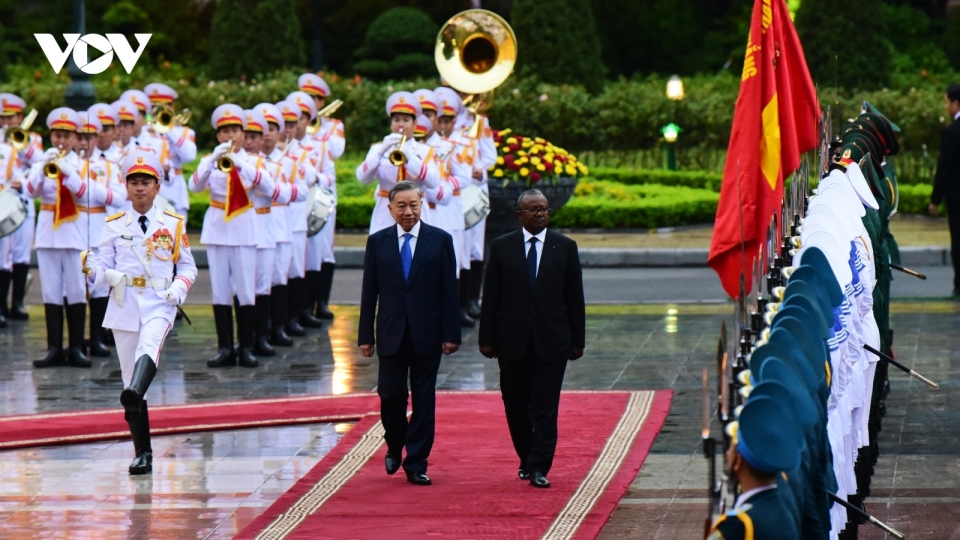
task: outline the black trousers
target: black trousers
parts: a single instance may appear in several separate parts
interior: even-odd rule
[[[405,446],[407,453],[401,464],[405,471],[425,473],[427,469],[427,459],[433,446],[435,430],[435,389],[441,354],[423,355],[418,354],[413,344],[409,329],[406,328],[400,347],[394,355],[380,356],[378,383],[378,392],[381,402],[381,418],[385,431],[385,439],[389,453],[400,455]],[[409,392],[412,397],[412,416],[407,421],[408,376],[410,381]]]
[[[951,254],[952,262],[955,274],[954,278],[953,287],[954,291],[960,293],[960,201],[955,202],[947,202],[946,207],[948,215],[948,220],[951,239]]]
[[[557,424],[560,394],[567,360],[542,361],[536,356],[532,344],[521,361],[499,360],[501,390],[508,426],[513,444],[520,461],[520,467],[532,472],[548,473],[552,465],[558,438]]]

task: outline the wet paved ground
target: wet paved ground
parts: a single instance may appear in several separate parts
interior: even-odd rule
[[[131,478],[125,473],[132,451],[129,441],[0,452],[0,538],[229,538],[322,458],[349,426],[315,425],[161,437],[154,438],[156,462],[153,478]],[[660,305],[591,305],[588,309],[588,344],[586,357],[568,367],[566,388],[601,389],[674,389],[675,398],[666,423],[636,480],[600,538],[698,538],[706,515],[706,465],[699,448],[701,371],[712,364],[721,319],[729,318],[729,305],[664,304]],[[913,538],[960,539],[960,450],[957,446],[960,417],[955,411],[960,392],[960,304],[948,302],[898,302],[893,309],[899,360],[942,384],[939,393],[894,372],[869,510]],[[210,308],[191,304],[187,309],[197,327],[197,333],[184,326],[166,344],[160,370],[150,392],[150,404],[174,404],[291,395],[370,391],[376,384],[376,361],[360,358],[355,346],[357,308],[338,305],[335,324],[312,333],[276,358],[261,359],[261,368],[209,370],[204,363],[216,347]],[[94,369],[33,370],[29,362],[45,347],[41,309],[32,307],[33,320],[0,331],[0,414],[117,407],[121,383],[116,359],[95,360]],[[498,367],[477,353],[475,331],[466,331],[463,351],[443,360],[438,385],[442,389],[497,389]],[[863,527],[861,538],[882,538],[874,530]]]

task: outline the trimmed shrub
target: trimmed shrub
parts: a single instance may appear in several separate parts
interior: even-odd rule
[[[708,190],[656,185],[635,185],[629,186],[607,181],[587,179],[578,182],[574,197],[555,214],[551,216],[551,226],[571,228],[654,228],[692,224],[709,223],[713,221],[716,213],[719,194]]]
[[[722,175],[713,173],[697,171],[674,171],[659,169],[642,169],[638,170],[613,168],[593,168],[590,174],[593,178],[629,185],[642,185],[657,184],[676,187],[680,186],[685,187],[704,189],[719,192],[722,181]]]

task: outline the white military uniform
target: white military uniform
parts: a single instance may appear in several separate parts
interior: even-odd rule
[[[105,226],[107,216],[115,213],[125,206],[127,202],[126,188],[120,179],[120,165],[103,158],[102,154],[85,161],[80,173],[81,177],[89,178],[90,182],[102,184],[105,191],[105,197],[104,206],[92,206],[88,208],[84,207],[88,215],[90,234],[90,247],[96,252],[100,243],[101,234]],[[90,288],[90,296],[94,298],[105,298],[109,293],[109,287],[101,287],[99,288]]]
[[[183,165],[192,161],[197,157],[196,136],[194,130],[186,126],[175,126],[164,135],[150,134],[153,136],[162,139],[164,150],[161,154],[161,162],[165,165],[169,165],[169,169],[161,186],[161,194],[173,204],[179,214],[186,216],[190,205],[187,184],[183,175]],[[172,88],[162,83],[152,83],[145,87],[144,92],[149,98],[152,105],[171,105],[179,97],[177,92]]]
[[[412,181],[424,190],[438,187],[440,182],[439,169],[433,155],[434,150],[430,146],[408,139],[402,149],[407,161],[402,168],[393,165],[389,159],[389,153],[398,148],[399,135],[394,133],[386,137],[384,142],[372,145],[364,161],[356,170],[357,180],[366,185],[376,180],[379,188],[375,194],[375,205],[369,230],[371,234],[389,226],[395,225],[395,221],[389,213],[389,192],[399,181],[406,180]],[[418,98],[409,92],[396,92],[389,97],[386,103],[386,112],[388,116],[395,114],[406,114],[417,118],[421,112]]]
[[[89,280],[95,287],[106,283],[112,290],[103,327],[113,329],[125,388],[129,386],[136,360],[146,353],[158,364],[163,342],[172,325],[176,315],[176,305],[167,301],[168,290],[179,280],[187,292],[196,279],[197,269],[188,244],[184,217],[153,207],[143,216],[131,208],[108,218]],[[142,229],[140,217],[145,217],[146,233]]]
[[[21,175],[17,154],[11,145],[0,141],[0,190],[7,189],[8,184],[15,178]],[[11,234],[0,238],[0,270],[9,272],[12,271],[13,257],[12,241]],[[6,298],[3,298],[3,305],[6,306]]]
[[[460,147],[457,137],[445,140],[436,133],[426,142],[435,148],[435,155],[438,161],[441,180],[436,197],[440,200],[446,199],[448,204],[436,207],[437,225],[453,236],[455,254],[458,268],[457,273],[464,267],[464,234],[465,230],[464,215],[460,193],[460,187],[470,182],[471,168],[458,162],[453,157]],[[467,258],[465,267],[469,269],[469,259]]]
[[[334,205],[323,228],[317,234],[307,238],[307,246],[305,264],[305,271],[320,271],[322,263],[335,263],[334,252],[333,254],[336,220],[336,211],[337,191],[335,165],[328,151],[325,143],[315,143],[315,151],[308,160],[309,166],[315,170],[315,182],[318,187],[328,189],[332,194]],[[304,204],[304,229],[306,226],[306,215],[309,210]]]
[[[481,178],[471,180],[478,185],[484,193],[489,193],[487,170],[496,163],[497,151],[493,138],[492,130],[486,117],[482,117],[482,126],[478,139],[471,138],[468,133],[474,123],[474,115],[463,107],[455,125],[461,136],[469,145],[460,150],[455,157],[463,163],[471,166],[473,170],[478,170],[482,172]],[[481,222],[465,231],[465,248],[470,261],[484,261],[484,250],[486,217]]]
[[[35,234],[36,220],[36,209],[32,198],[26,190],[21,190],[21,197],[26,204],[28,213],[25,222],[11,235],[12,265],[27,265],[31,263],[31,256]],[[29,145],[22,151],[18,153],[18,164],[24,180],[32,165],[40,160],[43,155],[43,148],[42,137],[38,134],[31,132]]]

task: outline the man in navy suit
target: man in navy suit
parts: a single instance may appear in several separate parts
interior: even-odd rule
[[[450,355],[458,350],[461,339],[455,253],[452,238],[447,232],[420,221],[422,194],[413,182],[401,181],[390,190],[388,207],[397,224],[370,235],[366,244],[359,325],[358,342],[363,357],[373,357],[375,343],[379,343],[379,367],[378,386],[387,452],[385,463],[387,473],[393,475],[402,466],[410,483],[430,486],[431,480],[426,474],[428,457],[434,440],[435,416],[435,389],[441,354]],[[412,398],[412,415],[408,424],[407,417],[408,376]],[[407,454],[403,460],[401,453],[405,446]],[[376,340],[374,328],[376,313]]]
[[[581,358],[585,345],[585,307],[581,267],[576,242],[547,228],[549,221],[549,202],[540,190],[528,190],[521,195],[517,203],[522,229],[497,238],[492,244],[484,283],[479,334],[479,350],[485,357],[499,359],[501,389],[509,431],[520,462],[518,476],[539,489],[551,486],[546,476],[552,465],[558,434],[557,423],[561,388],[567,361]]]
[[[928,212],[935,217],[938,213],[938,207],[942,202],[946,203],[951,241],[951,252],[955,275],[952,296],[960,298],[960,84],[954,84],[946,89],[945,104],[949,117],[949,126],[943,131],[939,159]]]

